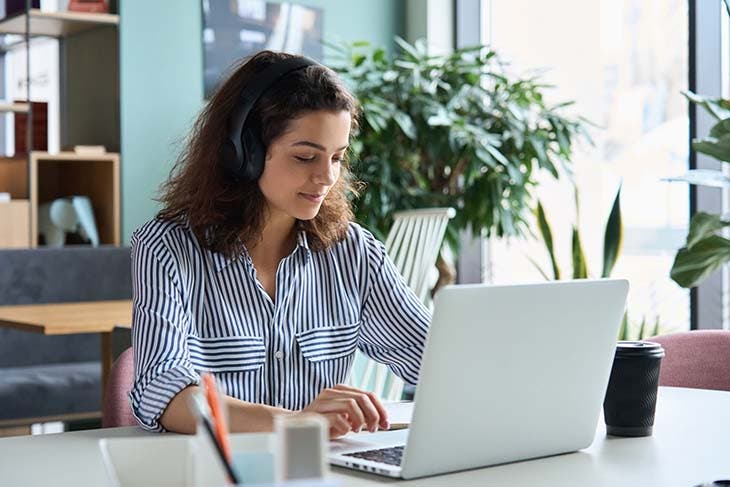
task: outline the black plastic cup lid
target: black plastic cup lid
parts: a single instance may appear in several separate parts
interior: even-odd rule
[[[662,346],[658,343],[647,341],[619,341],[617,344],[616,355],[623,357],[645,357],[660,358],[665,356],[665,352]]]

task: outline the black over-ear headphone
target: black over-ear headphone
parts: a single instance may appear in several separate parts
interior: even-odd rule
[[[244,89],[238,104],[234,109],[229,119],[229,130],[221,152],[221,162],[226,171],[239,180],[256,181],[263,171],[266,154],[266,148],[260,138],[260,127],[245,127],[247,118],[257,100],[266,92],[269,87],[289,73],[318,63],[304,57],[298,56],[277,61],[268,66],[251,81]]]

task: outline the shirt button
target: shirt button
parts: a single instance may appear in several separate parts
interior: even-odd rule
[[[283,353],[280,351],[276,351],[274,355],[277,359],[281,360],[283,357]]]

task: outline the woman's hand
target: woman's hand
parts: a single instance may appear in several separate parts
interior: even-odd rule
[[[375,433],[379,428],[385,429],[389,428],[387,413],[381,402],[375,394],[344,385],[340,384],[324,390],[302,411],[306,412],[314,412],[325,416],[329,423],[329,437],[333,439],[346,434],[351,431],[358,432],[363,428]]]

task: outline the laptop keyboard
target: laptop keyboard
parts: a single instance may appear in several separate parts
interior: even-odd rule
[[[344,456],[349,456],[366,460],[383,463],[396,466],[400,466],[404,450],[404,446],[397,446],[395,447],[391,447],[344,454]]]

